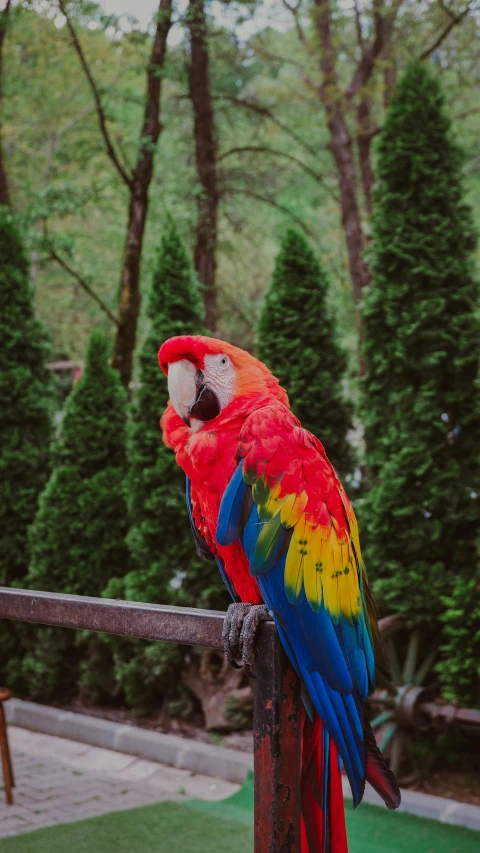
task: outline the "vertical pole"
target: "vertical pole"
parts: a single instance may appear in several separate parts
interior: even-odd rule
[[[254,754],[254,853],[300,853],[301,847],[300,765],[301,749],[300,724],[300,682],[290,665],[282,647],[277,633],[270,624],[263,623],[258,629],[255,656],[254,707],[253,716]]]
[[[13,775],[11,777],[11,766],[9,757],[8,740],[5,715],[3,707],[3,703],[0,702],[0,751],[1,761],[3,769],[4,785],[6,801],[8,805],[12,805],[13,803],[12,791]]]

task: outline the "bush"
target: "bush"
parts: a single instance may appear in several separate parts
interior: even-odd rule
[[[229,601],[216,565],[203,562],[196,555],[185,502],[185,476],[176,463],[174,455],[162,442],[159,420],[168,400],[167,379],[158,367],[157,352],[162,342],[171,336],[203,333],[203,307],[188,257],[173,223],[169,222],[161,243],[149,297],[147,310],[150,327],[139,356],[139,386],[132,404],[127,441],[129,469],[125,487],[131,523],[128,541],[135,568],[121,579],[115,578],[106,589],[105,595],[147,602],[203,607],[225,607]],[[127,703],[144,708],[158,707],[163,698],[176,700],[180,686],[179,676],[185,654],[164,644],[124,641],[110,638],[114,651],[116,676],[124,691]]]
[[[478,388],[480,329],[477,310],[479,290],[472,272],[471,251],[475,243],[470,211],[462,198],[461,155],[452,137],[439,84],[426,64],[413,64],[407,69],[394,94],[379,142],[371,256],[372,283],[364,299],[364,353],[367,366],[363,409],[371,489],[361,509],[367,566],[383,611],[402,613],[410,623],[422,623],[433,638],[443,626],[444,648],[452,658],[472,655],[473,637],[453,636],[445,615],[445,601],[453,596],[457,603],[466,584],[479,577],[476,539],[480,525],[480,399]],[[457,683],[445,653],[438,670],[450,697],[464,699],[472,693],[463,676]]]
[[[8,208],[0,207],[0,494],[0,586],[24,586],[29,562],[28,529],[36,513],[39,495],[45,484],[48,475],[51,432],[50,410],[53,388],[48,370],[45,366],[48,349],[44,331],[34,314],[33,297],[30,285],[29,266],[19,231]],[[0,680],[15,690],[21,689],[19,648],[22,627],[11,623],[0,626]]]
[[[351,425],[351,407],[344,399],[342,386],[346,369],[346,359],[337,342],[334,325],[327,305],[328,283],[326,275],[304,237],[293,230],[289,230],[284,238],[276,263],[270,287],[267,293],[258,328],[257,354],[279,379],[281,384],[287,391],[292,409],[304,427],[320,438],[330,459],[342,477],[352,472],[353,465],[352,450],[346,437]]]
[[[443,693],[446,700],[454,703],[460,696],[467,705],[480,706],[480,586],[476,578],[457,577],[450,595],[441,599],[445,609],[440,618],[443,626],[442,660],[439,665],[439,673],[442,679]]]
[[[118,374],[108,365],[108,345],[103,335],[94,331],[89,345],[84,376],[68,399],[54,455],[55,468],[39,501],[39,509],[30,533],[31,561],[27,583],[32,588],[82,595],[100,595],[112,574],[122,574],[129,569],[129,556],[125,541],[128,525],[127,511],[124,499],[126,398]],[[48,701],[71,691],[77,684],[80,664],[88,646],[92,648],[92,642],[70,632],[46,627],[37,632],[24,662],[24,671],[30,696]],[[49,668],[48,686],[37,674]]]

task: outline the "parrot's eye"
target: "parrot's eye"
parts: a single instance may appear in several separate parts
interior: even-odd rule
[[[230,363],[230,359],[225,355],[223,355],[220,359],[220,363],[222,366],[226,366]]]

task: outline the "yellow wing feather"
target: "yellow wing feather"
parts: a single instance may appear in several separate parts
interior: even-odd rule
[[[264,478],[260,476],[253,484],[252,491],[261,521],[280,524],[287,529],[293,529],[285,563],[285,586],[289,600],[293,603],[298,600],[304,591],[312,610],[318,611],[323,604],[335,622],[343,616],[350,621],[359,615],[361,606],[359,575],[361,560],[357,521],[352,508],[342,488],[341,496],[349,531],[340,527],[331,515],[321,523],[307,510],[308,496],[304,490],[299,494],[282,494],[281,481],[270,487]],[[267,526],[263,532],[267,547],[270,534]]]
[[[333,519],[327,537],[325,526],[315,525],[311,517],[304,510],[293,526],[293,533],[287,555],[285,570],[285,584],[290,601],[298,600],[304,588],[307,599],[314,610],[319,610],[322,602],[334,621],[338,621],[343,616],[350,621],[359,616],[361,605],[360,596],[359,573],[357,558],[359,553],[358,532],[356,525],[352,526],[350,539],[342,535]],[[284,517],[291,521],[296,508],[298,514],[299,505],[287,500],[281,511],[282,522]]]

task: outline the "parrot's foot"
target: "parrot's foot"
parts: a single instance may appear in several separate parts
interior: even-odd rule
[[[271,617],[265,605],[254,605],[246,603],[234,603],[229,606],[225,619],[222,634],[224,653],[231,666],[235,668],[241,668],[236,660],[241,659],[246,673],[251,678],[255,677],[253,672],[254,654],[254,644],[255,636],[259,623],[263,621],[270,621]]]

